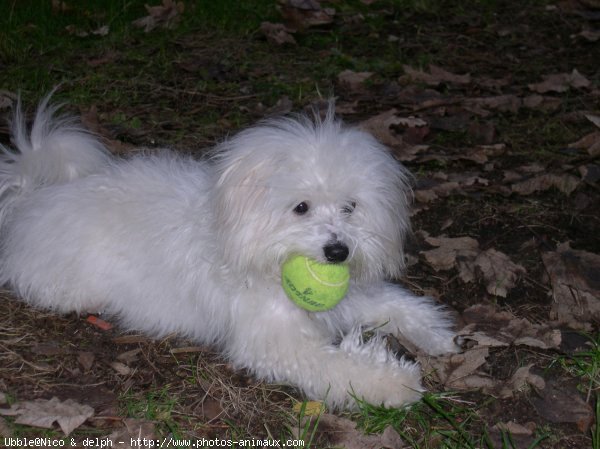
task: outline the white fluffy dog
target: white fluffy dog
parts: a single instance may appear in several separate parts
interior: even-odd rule
[[[259,378],[298,386],[311,398],[323,399],[332,407],[353,407],[353,395],[374,404],[397,407],[418,399],[422,390],[418,365],[390,353],[380,335],[388,333],[400,335],[431,355],[456,350],[449,314],[429,299],[418,297],[384,279],[398,275],[403,265],[403,239],[408,227],[409,188],[407,171],[370,134],[343,125],[330,114],[324,120],[303,118],[270,120],[242,132],[219,145],[209,159],[202,162],[167,151],[121,159],[111,157],[100,141],[66,117],[55,117],[56,107],[49,106],[47,97],[40,105],[30,131],[17,104],[12,127],[15,151],[4,148],[0,166],[0,282],[11,287],[31,304],[61,312],[100,310],[119,317],[123,326],[158,336],[176,332],[221,349],[236,367],[248,369]],[[347,296],[331,311],[312,313],[300,308],[287,298],[281,286],[281,265],[290,255],[306,255],[322,262],[350,264],[351,282]],[[364,342],[361,336],[364,329],[375,329],[376,336]]]

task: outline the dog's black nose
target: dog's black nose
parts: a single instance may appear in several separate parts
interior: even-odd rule
[[[345,261],[349,254],[349,249],[345,244],[338,242],[335,243],[332,243],[327,245],[323,248],[325,257],[328,262],[336,263]]]

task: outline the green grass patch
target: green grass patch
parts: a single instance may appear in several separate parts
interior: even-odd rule
[[[586,395],[586,402],[595,402],[594,410],[595,418],[590,431],[593,449],[600,449],[600,334],[586,335],[588,339],[588,349],[582,351],[578,351],[568,356],[561,356],[552,361],[550,366],[557,364],[572,376],[579,380],[578,388]]]
[[[214,2],[206,0],[186,1],[184,11],[172,28],[157,28],[148,33],[132,24],[134,20],[149,16],[144,4],[160,5],[160,2],[148,2],[144,0],[117,0],[67,1],[56,2],[59,6],[53,6],[53,2],[32,0],[9,0],[0,3],[0,63],[3,67],[4,76],[0,77],[4,88],[31,94],[32,98],[38,98],[60,82],[89,85],[94,83],[109,88],[112,81],[126,79],[138,79],[149,73],[154,77],[162,72],[165,77],[170,76],[178,57],[176,47],[172,45],[179,37],[191,32],[215,33],[230,36],[245,36],[256,31],[263,20],[276,16],[275,2],[271,0],[255,0],[251,2],[239,2],[232,0]],[[118,53],[119,64],[103,64],[99,71],[92,61],[110,53]],[[107,27],[106,34],[101,33],[102,27]]]
[[[156,423],[158,431],[164,434],[170,434],[176,439],[181,438],[181,434],[178,423],[173,416],[174,409],[178,402],[178,398],[171,395],[167,386],[160,389],[147,391],[143,394],[127,393],[121,399],[121,403],[124,410],[124,414],[128,417],[152,421]]]
[[[488,404],[482,404],[478,406],[457,400],[449,394],[433,393],[425,393],[421,401],[403,409],[391,409],[374,406],[358,400],[360,415],[356,418],[359,426],[367,433],[379,433],[389,426],[393,427],[408,445],[414,449],[442,448],[447,449],[513,449],[517,447],[509,433],[501,431],[501,445],[494,444],[485,425],[478,416],[477,411],[478,407],[483,407]],[[546,438],[546,434],[536,437],[527,449],[533,449],[539,447],[540,442]]]
[[[588,336],[589,349],[583,351],[579,351],[569,356],[561,356],[557,361],[569,374],[581,380],[580,385],[581,390],[586,394],[588,401],[594,396],[600,393],[600,334],[592,336]]]

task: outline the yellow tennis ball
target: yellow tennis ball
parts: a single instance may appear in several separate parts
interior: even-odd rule
[[[285,292],[290,299],[301,308],[315,312],[329,310],[339,303],[347,293],[350,275],[348,266],[344,264],[323,264],[303,256],[292,256],[282,265],[282,285]]]

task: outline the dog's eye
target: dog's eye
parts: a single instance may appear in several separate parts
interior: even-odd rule
[[[295,213],[298,215],[303,215],[308,212],[309,208],[310,208],[308,203],[306,202],[301,202],[293,209],[294,213]]]
[[[356,202],[353,201],[345,205],[341,210],[342,213],[348,215],[352,214],[356,207]]]

